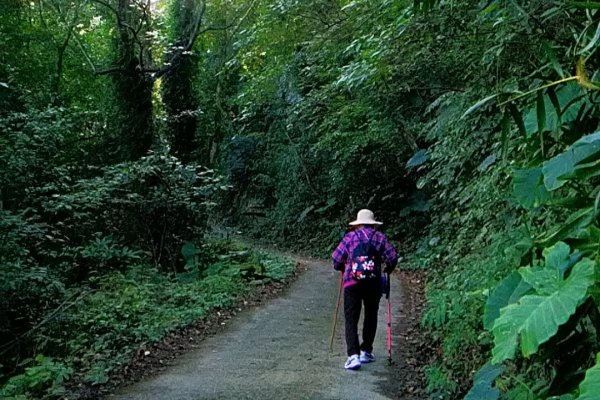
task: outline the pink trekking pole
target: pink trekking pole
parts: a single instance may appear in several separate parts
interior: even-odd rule
[[[390,285],[391,287],[390,279],[390,275],[388,272],[386,282],[386,292],[385,290],[387,301],[388,299],[387,306],[387,340],[388,360],[390,367],[392,364],[392,343],[391,320],[391,314],[390,291]]]

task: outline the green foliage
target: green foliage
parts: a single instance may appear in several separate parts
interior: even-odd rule
[[[455,382],[447,376],[445,372],[440,369],[440,367],[432,366],[427,368],[425,372],[427,379],[427,392],[434,396],[443,398],[452,395],[452,393],[456,392],[457,387]]]
[[[550,194],[544,185],[544,175],[540,167],[522,170],[515,170],[513,173],[513,193],[518,204],[529,209],[536,208],[545,203],[550,199]]]
[[[426,162],[417,168],[421,176],[417,185],[432,193],[432,222],[427,236],[411,259],[415,263],[436,271],[428,292],[429,305],[423,320],[433,340],[439,340],[443,353],[437,367],[459,382],[458,391],[443,398],[459,398],[467,393],[464,371],[474,371],[486,363],[488,354],[494,348],[491,335],[483,329],[494,329],[495,339],[512,346],[511,357],[519,342],[528,358],[505,363],[507,368],[497,382],[502,398],[544,398],[573,393],[599,346],[593,315],[598,305],[587,297],[595,292],[596,277],[594,273],[598,251],[594,202],[597,195],[595,134],[598,124],[597,92],[586,82],[586,75],[597,76],[598,61],[575,62],[579,51],[593,41],[597,24],[566,2],[489,2],[478,10],[459,1],[450,6],[442,4],[422,21],[434,37],[468,37],[470,28],[489,40],[483,48],[457,40],[447,40],[445,62],[463,69],[461,75],[469,80],[461,92],[443,91],[427,109],[430,118],[417,138],[429,138]],[[538,322],[529,324],[530,331],[517,334],[538,307],[549,307]],[[457,344],[481,353],[472,357],[452,351]],[[543,20],[543,33],[535,30],[533,21],[523,16],[527,14]],[[569,38],[569,30],[584,32],[578,44]],[[522,63],[519,54],[537,60],[534,66]],[[470,318],[483,312],[483,324]],[[463,61],[451,58],[454,51],[462,54]],[[484,306],[471,300],[482,294]],[[441,20],[444,27],[444,33],[434,31]],[[576,70],[576,76],[567,77],[565,71]],[[449,17],[460,15],[462,25]],[[418,43],[425,49],[427,41],[422,38]],[[517,39],[527,37],[528,44]],[[523,326],[515,317],[522,317]]]
[[[94,177],[73,182],[72,178],[66,176],[63,182],[54,182],[39,189],[40,209],[67,228],[62,231],[65,236],[86,238],[83,245],[84,257],[88,258],[103,242],[120,239],[122,243],[135,243],[147,254],[151,255],[152,261],[166,269],[177,270],[179,262],[179,250],[185,241],[197,236],[205,224],[206,213],[211,204],[211,198],[221,187],[219,180],[211,171],[195,165],[184,165],[174,157],[161,154],[154,154],[134,162],[118,164],[102,168]],[[99,230],[113,237],[93,239],[91,243],[86,240]],[[129,252],[129,257],[136,254]]]
[[[48,107],[43,109],[31,109],[24,112],[0,113],[0,130],[4,133],[0,138],[0,181],[2,185],[2,196],[5,207],[9,209],[29,206],[31,198],[25,194],[28,190],[62,178],[68,171],[65,163],[70,162],[76,164],[77,159],[89,157],[94,160],[93,153],[98,142],[94,142],[95,129],[100,122],[98,113],[91,111],[83,112],[57,107]],[[71,145],[82,140],[91,140],[90,145],[83,148],[76,148]]]
[[[124,274],[118,273],[109,275],[101,279],[97,290],[90,294],[44,329],[42,337],[44,346],[60,355],[69,355],[80,374],[84,374],[84,379],[92,383],[102,383],[112,371],[126,361],[132,352],[141,343],[158,341],[170,330],[187,325],[207,315],[212,309],[229,306],[246,292],[242,281],[231,276],[217,275],[201,280],[182,282],[158,275],[149,266],[140,266],[129,270]]]
[[[394,26],[407,11],[389,2],[353,2],[339,6],[327,1],[315,0],[307,2],[281,2],[272,6],[260,5],[246,37],[238,39],[244,44],[234,61],[241,66],[242,85],[231,99],[233,112],[236,116],[228,130],[232,140],[224,149],[232,189],[234,222],[250,226],[252,233],[274,240],[298,243],[302,247],[315,247],[333,243],[339,237],[339,219],[345,220],[359,208],[370,204],[376,210],[388,210],[390,224],[401,213],[419,215],[423,207],[414,207],[414,179],[403,171],[404,160],[417,150],[412,133],[389,100],[396,88],[388,85],[393,76],[388,62],[394,51],[392,47]],[[313,233],[307,237],[294,227],[298,222],[311,227]],[[381,36],[372,35],[372,30],[382,31]]]
[[[577,140],[569,149],[544,163],[542,170],[544,177],[544,184],[549,191],[555,190],[563,186],[568,178],[579,180],[590,178],[600,174],[595,157],[600,151],[600,131],[596,133],[584,136]]]
[[[507,368],[497,377],[478,375],[472,396],[495,396],[492,379],[504,399],[591,397],[584,371],[593,378],[594,355],[600,351],[596,265],[600,251],[598,219],[599,123],[598,5],[588,1],[419,1],[365,0],[343,1],[152,1],[152,9],[137,1],[77,2],[62,0],[27,2],[8,0],[0,2],[0,243],[0,344],[0,351],[9,350],[1,373],[5,378],[25,371],[16,362],[54,344],[61,357],[72,351],[72,364],[93,382],[102,383],[135,341],[159,338],[169,326],[204,315],[199,310],[233,301],[228,290],[281,278],[291,271],[289,262],[201,239],[211,224],[232,222],[251,234],[292,246],[324,249],[338,242],[341,227],[359,208],[368,207],[383,217],[392,240],[402,240],[409,264],[431,271],[423,327],[442,354],[427,371],[429,392],[437,398],[454,399],[468,394],[473,374],[493,356]],[[76,315],[99,339],[68,333],[57,321],[76,332]],[[209,221],[218,199],[220,215]],[[219,169],[224,177],[196,163]],[[186,301],[198,308],[184,310]],[[19,337],[21,348],[11,345]]]
[[[97,237],[79,251],[83,262],[87,264],[94,265],[94,268],[105,271],[118,268],[125,265],[131,265],[137,262],[141,257],[141,252],[132,250],[126,247],[122,246],[116,241],[109,237],[105,237],[99,238]]]
[[[486,364],[477,372],[473,379],[473,386],[465,398],[465,400],[495,400],[499,398],[500,394],[499,389],[493,387],[495,379],[504,371],[504,367],[498,365]]]
[[[497,363],[513,357],[520,338],[522,354],[527,357],[537,352],[539,346],[556,334],[560,326],[567,321],[587,296],[588,289],[594,282],[594,263],[588,259],[584,259],[575,264],[567,279],[563,279],[558,263],[552,258],[568,259],[568,246],[564,255],[560,242],[546,254],[546,266],[533,270],[529,268],[521,268],[519,272],[524,282],[531,286],[536,293],[526,295],[520,298],[517,303],[510,304],[501,310],[500,315],[495,321],[492,329],[495,339],[492,362]]]
[[[0,393],[7,396],[28,395],[38,398],[43,394],[50,398],[63,393],[63,382],[71,376],[92,384],[102,384],[107,382],[112,373],[129,360],[132,354],[141,344],[159,341],[169,332],[201,320],[217,310],[231,306],[252,292],[254,285],[287,278],[293,271],[295,263],[288,258],[262,251],[254,252],[240,245],[225,242],[209,241],[206,246],[214,260],[207,267],[203,277],[185,272],[174,276],[158,274],[152,267],[143,264],[130,267],[124,271],[105,274],[96,282],[96,288],[77,292],[73,290],[68,292],[69,306],[41,327],[35,339],[35,348],[45,354],[52,355],[53,359],[37,356],[39,366],[28,368],[23,373],[12,378],[0,389]]]
[[[579,387],[579,391],[580,395],[576,398],[579,400],[592,400],[598,398],[598,393],[600,393],[600,365],[598,362],[595,366],[587,370],[586,373],[585,378]],[[600,360],[597,361],[600,362]]]
[[[0,388],[0,397],[7,399],[24,399],[35,398],[42,399],[56,397],[65,393],[63,384],[73,373],[73,369],[60,362],[55,361],[42,355],[38,355],[34,360],[35,364],[26,368],[23,374],[15,376],[8,380],[4,386]]]
[[[207,267],[204,273],[205,276],[220,275],[226,275],[239,276],[254,283],[266,283],[270,281],[277,281],[282,280],[288,276],[293,272],[294,263],[285,257],[259,250],[251,252],[247,250],[235,250],[219,256],[217,261]]]
[[[488,298],[486,303],[483,323],[485,328],[489,330],[492,329],[494,322],[500,315],[500,310],[507,306],[515,303],[526,293],[532,288],[527,282],[525,282],[519,273],[515,271],[501,281]]]

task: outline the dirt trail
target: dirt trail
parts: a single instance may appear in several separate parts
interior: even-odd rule
[[[231,320],[229,327],[223,332],[202,342],[198,349],[182,356],[173,367],[156,376],[123,389],[108,398],[115,399],[163,399],[167,400],[226,399],[399,399],[404,391],[400,386],[404,384],[398,377],[403,365],[397,353],[394,357],[396,364],[389,367],[385,342],[386,332],[386,305],[383,298],[379,315],[379,325],[374,352],[378,358],[376,362],[364,365],[360,371],[346,371],[341,367],[346,357],[343,336],[343,318],[341,308],[333,353],[328,350],[333,308],[337,297],[339,277],[324,261],[301,260],[305,270],[282,297],[270,301],[264,306],[243,312]],[[392,289],[393,315],[398,316],[403,312],[399,299],[404,298],[399,280],[394,274]],[[401,335],[402,324],[396,322],[394,332]],[[397,335],[393,341],[400,344],[401,338]]]

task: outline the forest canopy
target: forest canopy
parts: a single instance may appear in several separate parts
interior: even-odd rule
[[[231,226],[249,237],[325,255],[337,241],[345,225],[359,208],[371,208],[385,223],[386,234],[403,250],[404,268],[421,269],[428,274],[427,307],[421,324],[438,355],[424,372],[431,399],[597,399],[600,388],[599,246],[600,170],[600,4],[594,1],[546,0],[249,0],[1,0],[0,11],[0,398],[59,398],[72,381],[104,384],[140,342],[159,339],[170,327],[197,319],[213,305],[230,304],[244,279],[279,279],[288,266],[278,258],[275,270],[266,269],[255,256],[210,240],[212,231]],[[153,320],[143,319],[162,285],[172,285]],[[178,307],[178,296],[207,308],[195,314]],[[234,268],[225,275],[221,255],[226,254]],[[116,303],[123,307],[122,314],[109,316]]]

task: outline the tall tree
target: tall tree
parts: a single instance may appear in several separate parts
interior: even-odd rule
[[[197,70],[197,56],[189,52],[175,60],[173,55],[181,48],[186,46],[186,42],[191,35],[191,31],[196,25],[195,20],[202,21],[206,6],[205,1],[191,0],[174,0],[171,6],[171,16],[173,21],[172,36],[175,40],[172,48],[165,54],[166,62],[173,60],[172,69],[164,78],[162,88],[163,101],[168,115],[166,129],[175,155],[184,160],[189,160],[197,146],[196,136],[197,122],[197,102],[193,90],[195,74]]]
[[[113,66],[96,71],[97,75],[112,74],[112,78],[117,101],[117,114],[115,120],[116,136],[114,140],[116,147],[113,151],[120,160],[136,159],[146,154],[152,145],[153,139],[153,124],[152,93],[155,79],[147,72],[152,63],[150,47],[149,33],[151,26],[151,0],[117,0],[113,2],[101,0],[94,0],[94,2],[106,8],[112,13],[117,25],[117,33],[114,44],[115,54]]]
[[[112,74],[119,101],[118,137],[121,144],[119,151],[122,159],[133,159],[147,153],[153,142],[152,98],[153,84],[159,79],[164,78],[164,90],[166,110],[168,115],[168,130],[173,138],[173,145],[175,153],[185,158],[194,148],[194,137],[196,129],[196,108],[193,92],[193,79],[197,66],[192,51],[198,38],[205,32],[225,29],[221,26],[203,26],[207,2],[196,0],[174,0],[172,8],[175,18],[173,33],[173,43],[167,48],[162,65],[158,66],[152,62],[151,51],[152,47],[151,10],[151,0],[117,0],[116,6],[106,0],[92,0],[111,11],[116,19],[118,34],[116,42],[117,56],[113,66],[100,69],[94,67],[97,74]],[[244,12],[238,21],[243,20],[254,3],[242,8]]]
[[[218,147],[225,135],[225,126],[230,114],[224,106],[228,96],[232,97],[240,78],[227,63],[233,60],[235,54],[234,43],[244,38],[238,32],[258,4],[258,0],[250,2],[236,1],[212,1],[208,9],[205,0],[174,0],[171,9],[173,47],[166,53],[165,60],[172,65],[163,81],[163,99],[167,113],[167,131],[171,140],[173,150],[180,158],[197,160],[206,165],[214,165]],[[196,28],[195,38],[206,32],[212,32],[195,46],[186,47],[190,42]],[[182,48],[188,48],[190,52],[183,52],[181,57],[175,57]],[[204,25],[203,29],[197,30],[200,23]]]

